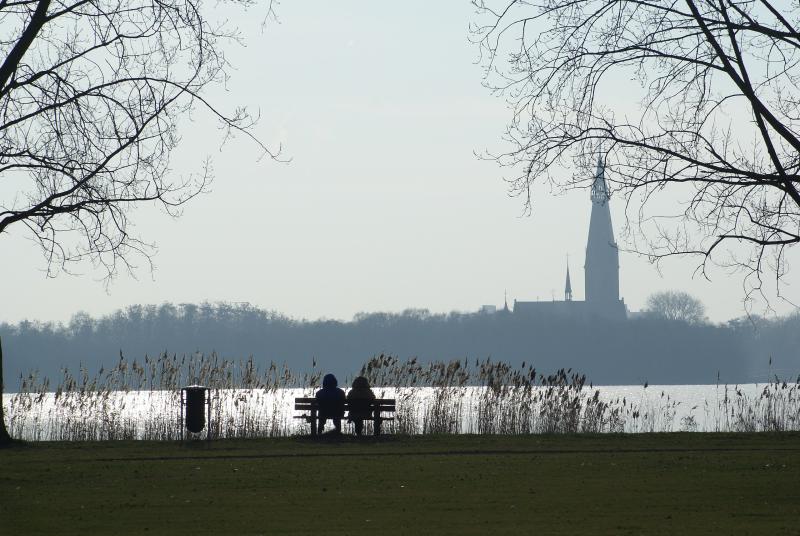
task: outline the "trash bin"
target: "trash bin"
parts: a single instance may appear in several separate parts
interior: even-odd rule
[[[181,388],[181,408],[182,416],[181,421],[185,431],[195,434],[199,434],[206,428],[207,422],[210,418],[210,388],[203,386],[194,385]],[[206,436],[210,440],[210,431]]]

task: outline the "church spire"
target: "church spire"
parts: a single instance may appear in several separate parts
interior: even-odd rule
[[[605,163],[600,157],[591,191],[592,206],[586,252],[585,269],[585,299],[591,309],[602,314],[617,315],[619,310],[619,254],[614,236],[609,205],[609,192],[605,178]]]
[[[572,301],[572,290],[570,278],[569,265],[568,258],[567,261],[566,275],[565,292],[565,301]]]
[[[508,305],[507,296],[507,290],[504,290],[504,307],[503,311],[506,312],[510,312]]]
[[[597,170],[591,190],[591,199],[593,203],[602,205],[606,204],[610,197],[610,196],[605,178],[605,164],[601,156],[598,157]]]

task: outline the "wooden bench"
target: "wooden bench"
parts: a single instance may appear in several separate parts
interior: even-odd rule
[[[354,401],[353,406],[358,406],[359,413],[363,412],[365,403],[369,404],[369,411],[373,416],[362,419],[365,421],[373,421],[374,436],[380,435],[382,421],[394,421],[394,416],[384,417],[384,413],[394,414],[396,410],[395,399],[376,399],[372,401]],[[297,416],[294,418],[303,419],[311,424],[311,435],[317,435],[317,427],[319,407],[316,399],[312,397],[297,397],[295,400],[295,410],[298,411],[308,412]],[[346,415],[344,419],[348,418],[350,410],[351,401],[346,401],[344,405]]]

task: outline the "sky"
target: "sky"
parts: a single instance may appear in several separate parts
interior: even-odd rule
[[[386,2],[301,0],[278,5],[279,21],[262,25],[264,12],[257,5],[244,14],[218,4],[216,13],[240,28],[246,45],[224,47],[234,69],[229,83],[206,94],[224,111],[245,105],[261,117],[253,133],[272,148],[282,147],[284,163],[260,158],[257,146],[241,136],[222,147],[215,121],[200,109],[185,120],[181,130],[182,140],[171,161],[172,172],[181,176],[198,170],[204,157],[212,156],[215,178],[209,193],[192,201],[177,220],[146,206],[134,212],[135,234],[157,245],[153,272],[141,258],[133,276],[123,273],[107,286],[91,265],[72,266],[73,274],[46,277],[44,257],[19,227],[1,238],[0,321],[66,321],[78,310],[101,316],[136,303],[243,302],[298,318],[350,319],[355,313],[425,308],[433,312],[474,311],[486,304],[502,306],[503,300],[563,299],[565,268],[569,261],[575,298],[583,298],[583,263],[591,205],[588,191],[558,192],[543,186],[534,191],[533,213],[525,214],[524,200],[509,195],[502,168],[475,155],[508,148],[500,138],[511,115],[504,102],[483,87],[477,47],[469,42],[469,25],[476,15],[467,0]],[[621,245],[621,294],[632,311],[640,310],[651,292],[676,289],[688,291],[705,303],[710,320],[722,321],[744,315],[742,276],[711,269],[710,281],[695,274],[695,259],[674,259],[658,268]],[[610,200],[616,232],[623,225],[622,201]],[[771,299],[772,308],[783,315],[793,309],[789,303]]]

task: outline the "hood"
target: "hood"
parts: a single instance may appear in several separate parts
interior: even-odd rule
[[[322,384],[323,388],[335,388],[338,386],[338,382],[336,378],[333,374],[326,374],[323,379],[323,383]]]
[[[368,380],[364,376],[359,376],[354,379],[352,384],[352,388],[357,389],[368,389],[370,388]]]

